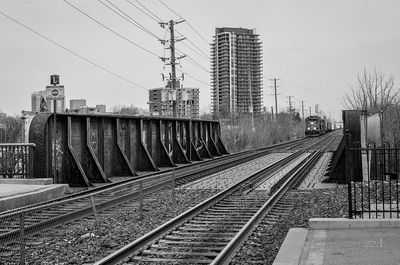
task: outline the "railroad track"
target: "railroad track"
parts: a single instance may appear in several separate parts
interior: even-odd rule
[[[24,228],[23,232],[25,236],[38,233],[43,230],[79,219],[85,216],[92,215],[94,206],[98,212],[131,200],[136,200],[141,196],[153,193],[164,188],[168,185],[182,185],[186,183],[200,178],[206,175],[221,171],[232,166],[247,162],[272,152],[278,148],[286,148],[300,141],[294,141],[273,146],[239,153],[199,163],[191,167],[184,167],[159,173],[137,177],[138,179],[116,183],[76,194],[34,205],[1,213],[0,216],[0,244],[5,245],[10,242],[18,241],[22,231],[20,229],[22,221]]]
[[[175,180],[172,179],[172,171],[160,173],[153,176],[149,176],[136,180],[124,181],[107,188],[102,187],[88,192],[83,192],[76,196],[68,196],[60,200],[53,200],[45,204],[41,204],[0,214],[0,245],[1,251],[5,251],[9,253],[13,253],[18,250],[18,242],[22,235],[27,236],[37,234],[44,230],[76,220],[81,219],[85,216],[93,215],[93,205],[99,212],[128,201],[137,201],[138,195],[155,194],[159,190],[164,189],[168,185],[170,186],[178,183],[180,176],[184,172],[191,174],[195,171],[199,171],[201,175],[203,170],[209,170],[209,172],[215,172],[223,170],[224,164],[219,162],[228,157],[223,157],[215,160],[205,161],[209,164],[215,163],[214,167],[203,167],[202,169],[200,164],[195,165],[196,169],[190,169],[187,167],[182,172],[178,169],[174,170],[175,176]],[[278,148],[287,148],[294,143],[287,143],[275,146],[272,148],[265,148],[245,152],[240,156],[236,154],[229,157],[228,162],[237,165],[248,157],[254,156],[259,157],[274,151]],[[22,221],[24,229],[20,231]],[[217,171],[215,167],[223,167]],[[35,242],[26,242],[31,244]],[[296,141],[296,145],[300,141]]]
[[[258,223],[277,203],[294,184],[307,173],[309,169],[319,158],[321,151],[316,151],[311,154],[288,173],[285,175],[283,183],[277,184],[276,192],[272,195],[262,190],[257,190],[257,186],[269,179],[285,165],[302,155],[305,151],[301,150],[263,169],[214,196],[131,243],[94,264],[115,264],[122,261],[126,264],[227,264],[231,259],[238,248],[250,234],[252,230]]]

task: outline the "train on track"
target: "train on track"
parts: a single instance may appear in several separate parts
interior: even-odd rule
[[[327,121],[322,118],[318,116],[310,116],[305,119],[305,135],[306,137],[310,137],[319,136],[331,131],[332,131],[332,123],[328,121]]]

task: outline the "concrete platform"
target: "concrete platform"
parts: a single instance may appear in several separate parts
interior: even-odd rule
[[[27,179],[9,178],[0,178],[0,184],[14,184],[33,185],[48,185],[53,184],[53,179],[51,178],[35,178]]]
[[[35,185],[11,184],[0,184],[0,212],[33,204],[59,197],[64,196],[68,191],[68,184]]]
[[[352,264],[367,265],[400,264],[400,219],[394,219],[352,220],[340,218],[325,219],[319,218],[309,220],[309,229],[299,228],[290,229],[288,234],[273,264],[274,265],[335,265]]]

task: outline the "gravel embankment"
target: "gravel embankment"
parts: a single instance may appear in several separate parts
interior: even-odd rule
[[[306,228],[308,225],[308,220],[311,218],[326,218],[343,217],[348,215],[347,208],[347,187],[343,186],[335,189],[328,189],[312,190],[307,193],[295,195],[294,206],[291,212],[286,216],[282,216],[279,222],[272,226],[273,229],[257,230],[257,240],[251,244],[246,244],[241,250],[240,255],[236,257],[235,264],[246,264],[246,261],[255,259],[264,262],[261,264],[272,264],[278,252],[280,247],[284,240],[290,228]],[[263,246],[261,251],[255,251],[255,249],[259,249],[259,246]],[[252,245],[255,246],[253,250]]]
[[[203,201],[218,192],[220,190],[177,190],[175,194],[176,199],[173,204],[170,190],[165,190],[150,198],[145,199],[143,207],[143,219],[140,219],[138,202],[133,202],[127,203],[99,214],[100,233],[98,233],[93,217],[78,221],[45,231],[27,240],[26,257],[27,264],[39,264],[43,265],[52,264],[90,264],[106,256],[113,251],[131,242],[197,204]],[[18,245],[14,245],[14,250],[18,252],[8,251],[2,251],[0,255],[0,264],[19,264],[19,260]]]

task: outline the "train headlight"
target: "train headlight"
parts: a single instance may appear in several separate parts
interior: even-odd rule
[[[308,130],[310,130],[310,127],[305,128]]]

